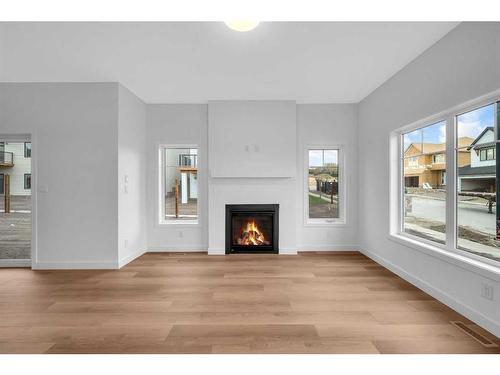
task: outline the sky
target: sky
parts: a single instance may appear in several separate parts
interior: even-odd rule
[[[494,125],[494,105],[492,104],[457,116],[457,137],[469,137],[474,139],[487,127]],[[423,143],[444,143],[446,134],[445,125],[445,120],[414,131],[409,133],[404,134],[404,149],[406,150],[411,143],[421,143],[423,138]]]
[[[309,167],[319,167],[324,166],[324,164],[333,164],[337,164],[338,160],[338,150],[309,150]]]

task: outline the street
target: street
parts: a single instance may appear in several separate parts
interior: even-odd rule
[[[475,204],[464,202],[459,202],[458,219],[459,225],[469,227],[494,236],[496,231],[496,227],[495,223],[496,219],[496,206],[493,207],[493,214],[488,213],[488,207],[485,200],[484,205]],[[431,199],[420,196],[412,196],[412,211],[411,215],[420,218],[443,222],[445,221],[445,201],[443,200]]]

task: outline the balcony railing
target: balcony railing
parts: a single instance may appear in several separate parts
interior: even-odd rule
[[[13,154],[12,152],[0,151],[0,166],[8,166],[10,167],[14,165],[13,160]]]

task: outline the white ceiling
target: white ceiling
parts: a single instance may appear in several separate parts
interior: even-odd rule
[[[239,99],[287,99],[302,102],[358,102],[455,27],[457,23],[446,22],[394,23],[361,23],[317,22],[262,23],[254,30],[247,33],[239,33],[228,29],[223,22],[168,22],[160,23],[0,23],[0,81],[56,81],[87,82],[118,81],[149,103],[184,102],[204,102],[208,100]]]

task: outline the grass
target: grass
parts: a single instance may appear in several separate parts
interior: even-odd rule
[[[321,198],[314,195],[309,194],[309,205],[318,205],[327,204],[330,203]]]

